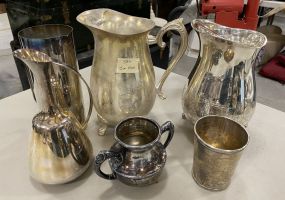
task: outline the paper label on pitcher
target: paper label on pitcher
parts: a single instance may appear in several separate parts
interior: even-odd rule
[[[139,71],[139,59],[137,58],[118,58],[117,61],[117,68],[116,73],[138,73]]]

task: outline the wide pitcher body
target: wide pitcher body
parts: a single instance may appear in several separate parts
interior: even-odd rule
[[[124,118],[139,115],[147,115],[153,107],[156,96],[156,90],[162,96],[160,91],[163,84],[168,75],[174,66],[181,57],[186,49],[187,45],[187,33],[180,19],[169,23],[160,30],[156,37],[156,41],[159,46],[163,47],[162,36],[169,30],[176,30],[182,35],[182,44],[175,58],[171,59],[168,69],[163,76],[157,90],[155,86],[155,75],[148,43],[148,34],[155,25],[153,21],[149,19],[131,16],[109,9],[96,9],[83,12],[77,18],[78,21],[86,26],[93,33],[95,45],[93,63],[91,77],[91,87],[94,99],[94,104],[98,117],[100,125],[99,134],[104,134],[107,126],[114,126]]]
[[[229,28],[206,20],[194,20],[192,23],[193,28],[197,31],[200,41],[200,51],[198,60],[194,68],[189,77],[189,81],[184,90],[182,102],[183,107],[183,111],[187,119],[191,119],[193,123],[200,117],[208,115],[218,115],[227,116],[246,126],[253,113],[256,103],[256,94],[255,73],[253,67],[256,57],[261,47],[264,46],[267,40],[264,35],[255,31],[240,29]]]

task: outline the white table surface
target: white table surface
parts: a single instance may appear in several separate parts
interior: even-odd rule
[[[182,199],[197,200],[283,200],[285,195],[285,157],[283,153],[285,141],[285,113],[257,103],[256,111],[247,129],[250,135],[250,144],[243,154],[229,188],[220,192],[213,192],[200,188],[194,181],[191,175],[193,152],[193,134],[189,122],[181,119],[181,96],[183,87],[186,82],[186,78],[175,74],[171,74],[165,85],[164,90],[168,98],[164,101],[157,98],[155,105],[149,117],[155,119],[161,124],[170,119],[175,125],[175,135],[167,150],[168,156],[166,165],[158,183],[150,186],[138,188],[125,185],[116,180],[111,181],[100,178],[94,172],[92,168],[81,177],[72,183],[52,186],[39,184],[29,177],[27,165],[27,151],[28,137],[31,132],[31,121],[37,110],[37,106],[32,97],[31,91],[29,90],[4,99],[0,101],[0,196],[1,200],[66,199],[98,200],[117,199],[149,199],[178,200]],[[103,137],[96,134],[95,111],[88,127],[87,132],[93,144],[94,150],[94,156],[100,150],[109,148],[114,141],[111,133]],[[80,72],[89,80],[90,67]],[[160,77],[162,70],[156,69],[156,75]]]

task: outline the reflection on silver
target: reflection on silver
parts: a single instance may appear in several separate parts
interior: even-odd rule
[[[128,185],[135,186],[143,186],[155,183],[157,182],[166,162],[166,148],[172,139],[174,132],[174,125],[169,121],[165,123],[160,127],[155,121],[146,118],[138,117],[133,117],[123,121],[116,126],[115,133],[115,138],[117,142],[107,151],[102,151],[96,156],[95,163],[95,170],[98,176],[110,180],[117,179]],[[105,174],[101,169],[102,163],[109,158],[109,163],[112,170],[112,174]],[[164,144],[161,144],[159,140],[162,134],[166,132],[168,130],[168,136]]]
[[[155,76],[150,54],[147,37],[148,33],[154,26],[154,22],[149,19],[130,16],[108,9],[96,9],[86,11],[77,16],[77,20],[88,28],[93,33],[95,42],[95,47],[93,63],[91,75],[91,87],[94,100],[94,105],[97,112],[100,123],[99,134],[104,134],[107,126],[114,126],[121,120],[127,117],[148,114],[152,108],[156,97]],[[162,37],[168,30],[175,30],[179,32],[182,38],[181,46],[176,57],[171,60],[168,69],[162,77],[157,88],[158,94],[163,97],[161,90],[163,83],[186,49],[187,45],[187,32],[180,20],[175,20],[165,25],[158,33],[156,39],[158,46],[163,47]]]
[[[32,73],[34,78],[34,85],[38,88],[35,92],[37,102],[41,111],[32,119],[32,126],[33,130],[30,139],[30,143],[28,147],[29,170],[32,177],[39,182],[47,184],[56,184],[65,183],[75,179],[87,169],[92,159],[93,152],[91,143],[85,134],[83,126],[86,126],[92,111],[92,99],[91,92],[86,82],[76,70],[66,65],[54,62],[50,57],[45,54],[35,50],[27,49],[20,49],[13,52],[14,56],[20,59],[28,66]],[[90,105],[88,114],[84,122],[80,123],[72,112],[65,107],[61,107],[61,104],[57,101],[63,98],[60,87],[51,74],[54,69],[64,68],[80,78],[87,86],[90,98]]]
[[[193,21],[192,25],[199,35],[200,41],[200,52],[199,57],[195,66],[189,77],[188,85],[185,86],[182,99],[183,111],[187,119],[191,119],[193,123],[199,118],[206,115],[221,115],[228,116],[246,126],[253,113],[256,102],[256,96],[255,75],[252,67],[256,57],[261,47],[265,45],[267,40],[263,34],[255,31],[225,27],[206,20],[198,19]]]
[[[72,31],[73,31],[72,27],[66,25],[52,24],[45,24],[47,25],[42,25],[30,27],[19,31],[18,35],[22,48],[33,49],[45,53],[53,59],[57,60],[70,66],[74,69],[78,71],[78,63],[77,63]],[[52,80],[56,81],[58,86],[58,92],[60,92],[63,98],[61,99],[55,99],[62,107],[67,108],[74,113],[79,122],[83,123],[85,120],[84,115],[84,111],[82,99],[82,95],[81,88],[78,76],[74,73],[69,70],[62,68],[54,67],[53,70],[50,70]],[[33,84],[33,80],[32,75],[28,73],[29,80],[32,91],[36,90],[40,90],[37,85]],[[48,67],[52,68],[52,64]]]

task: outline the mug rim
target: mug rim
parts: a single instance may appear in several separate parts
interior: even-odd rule
[[[160,140],[161,135],[161,131],[160,126],[157,122],[152,119],[140,116],[132,116],[134,117],[129,117],[122,120],[115,126],[114,133],[114,137],[117,142],[126,148],[131,149],[139,149],[141,150],[147,148],[147,147],[152,146]],[[134,120],[132,119],[140,119],[148,121],[155,125],[157,127],[158,131],[157,137],[155,139],[148,143],[143,145],[130,145],[125,143],[120,139],[118,138],[117,133],[118,128],[124,123],[130,120]]]
[[[241,124],[234,120],[230,118],[225,116],[213,115],[207,115],[200,118],[195,122],[194,127],[194,133],[196,137],[203,146],[211,150],[212,151],[219,153],[226,154],[233,154],[239,152],[240,152],[246,148],[249,142],[249,135],[247,131]],[[230,121],[237,125],[245,133],[247,137],[247,139],[246,143],[239,148],[235,149],[223,149],[215,147],[209,144],[201,138],[197,132],[197,126],[198,122],[206,118],[210,118],[211,117],[222,118]]]
[[[18,37],[23,39],[34,40],[48,40],[58,38],[67,37],[71,34],[73,33],[73,27],[69,25],[63,24],[43,24],[39,25],[36,25],[28,27],[21,29],[18,33]],[[38,32],[39,32],[43,31],[40,29],[53,29],[51,28],[55,28],[59,30],[56,34],[55,32],[54,35],[52,35],[44,37],[40,37]],[[33,32],[34,30],[34,35],[32,36],[29,35],[30,32]],[[62,32],[59,33],[59,31],[60,31]]]

